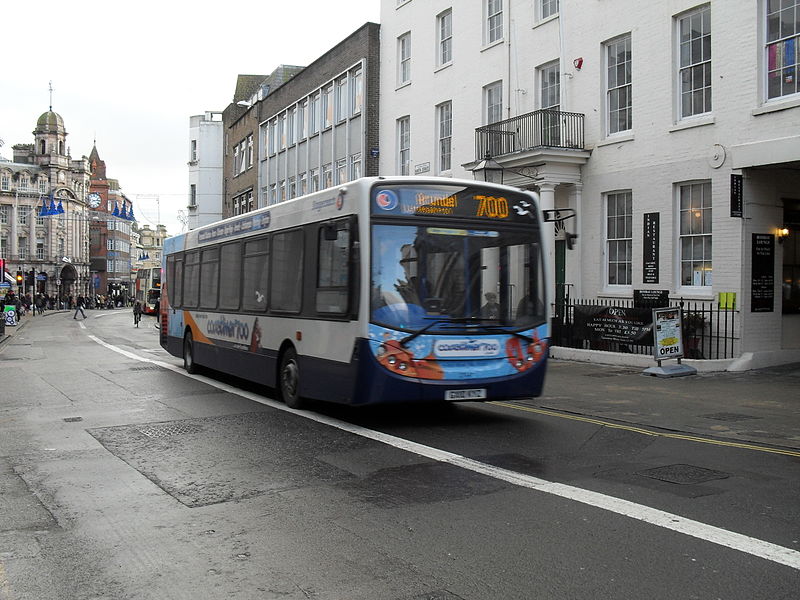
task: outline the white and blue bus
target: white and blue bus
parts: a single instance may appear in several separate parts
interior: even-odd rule
[[[160,342],[172,355],[182,357],[188,372],[204,367],[273,387],[289,406],[299,408],[309,399],[358,405],[418,401],[429,402],[526,398],[539,395],[543,385],[549,339],[549,294],[544,260],[543,221],[536,194],[509,187],[445,178],[378,177],[362,179],[240,215],[167,239],[164,244]]]

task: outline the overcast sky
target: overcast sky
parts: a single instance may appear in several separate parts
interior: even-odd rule
[[[223,110],[232,100],[238,74],[269,74],[280,64],[307,65],[369,21],[379,22],[380,0],[293,0],[289,2],[245,0],[212,3],[178,0],[141,0],[135,3],[92,0],[59,1],[39,0],[32,2],[3,2],[2,69],[0,80],[0,156],[12,160],[14,143],[32,143],[37,118],[50,107],[49,81],[54,87],[52,109],[63,117],[72,158],[89,155],[95,138],[100,157],[106,162],[108,178],[118,179],[123,192],[133,201],[138,222],[153,226],[159,218],[171,235],[181,230],[176,211],[185,208],[188,199],[189,117],[210,110]]]

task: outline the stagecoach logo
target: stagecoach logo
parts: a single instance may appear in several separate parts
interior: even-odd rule
[[[447,339],[434,341],[434,352],[437,357],[448,358],[477,357],[492,357],[497,356],[500,352],[501,345],[499,341],[495,339]]]
[[[375,199],[377,206],[383,210],[388,211],[394,210],[398,205],[398,197],[393,191],[387,190],[383,190],[377,194]]]

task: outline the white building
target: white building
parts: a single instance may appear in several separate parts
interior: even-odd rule
[[[800,223],[800,95],[798,49],[800,45],[800,0],[714,0],[704,3],[689,0],[641,1],[490,0],[456,3],[451,0],[381,0],[381,173],[464,177],[487,152],[505,168],[505,182],[539,191],[544,208],[574,208],[579,216],[566,226],[580,235],[575,250],[566,251],[563,231],[553,245],[557,290],[578,298],[631,299],[635,290],[667,290],[671,300],[718,302],[722,292],[729,308],[735,295],[735,355],[753,365],[800,360],[800,259],[796,231]]]
[[[222,219],[223,196],[223,142],[224,130],[221,112],[208,111],[201,115],[191,116],[189,134],[190,139],[189,174],[188,228],[193,229]]]

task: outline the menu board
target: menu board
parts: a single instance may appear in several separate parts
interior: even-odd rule
[[[753,233],[752,238],[751,271],[751,312],[774,312],[775,266],[775,240],[774,235]]]

